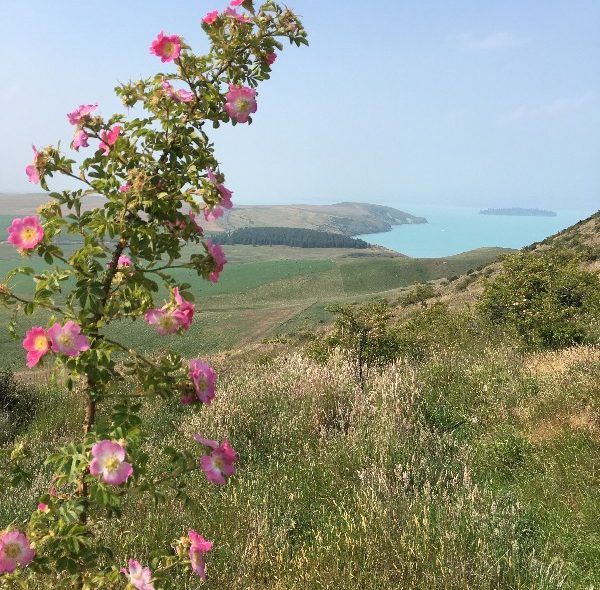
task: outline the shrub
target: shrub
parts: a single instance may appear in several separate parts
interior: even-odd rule
[[[531,348],[559,348],[596,339],[600,309],[600,280],[597,274],[583,270],[579,267],[578,260],[560,251],[540,253],[521,252],[504,259],[502,273],[492,281],[487,282],[479,306],[482,313],[494,323],[514,325],[524,343]]]
[[[437,292],[433,285],[417,283],[410,291],[399,298],[399,303],[405,305],[410,305],[423,302],[437,295]]]
[[[25,387],[17,383],[11,370],[0,370],[0,445],[12,440],[14,436],[27,426],[35,416],[35,401],[30,391]]]

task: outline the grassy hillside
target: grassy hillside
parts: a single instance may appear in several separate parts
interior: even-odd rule
[[[392,255],[376,248],[364,250],[302,249],[279,246],[225,246],[230,262],[217,285],[200,280],[191,271],[179,270],[173,273],[180,281],[192,283],[199,313],[189,337],[175,339],[173,348],[189,356],[240,347],[306,326],[312,328],[331,317],[324,307],[338,301],[359,301],[378,295],[395,299],[402,289],[417,281],[427,281],[460,274],[496,259],[501,249],[484,249],[442,259],[414,259]],[[124,338],[147,351],[158,350],[165,342],[142,321],[112,326],[109,333],[117,338]],[[21,366],[23,353],[19,343],[12,340],[6,330],[0,330],[0,366]],[[0,245],[0,277],[4,275],[19,262],[10,245]],[[18,328],[22,332],[35,322],[43,321],[41,317],[19,317]],[[24,295],[31,284],[29,277],[21,277],[16,284]],[[10,317],[8,309],[0,308],[0,323],[5,325]],[[45,265],[33,257],[28,263],[40,270]]]
[[[340,357],[323,367],[293,353],[247,363],[215,358],[221,377],[216,403],[195,417],[177,403],[151,403],[143,414],[151,433],[144,446],[157,466],[167,459],[158,451],[164,443],[195,450],[191,435],[198,430],[229,439],[240,454],[239,473],[222,491],[207,483],[200,472],[189,476],[186,483],[195,503],[186,507],[166,491],[167,502],[155,508],[133,497],[126,501],[119,525],[98,532],[113,549],[118,564],[134,555],[147,564],[153,552],[194,526],[216,543],[209,561],[209,588],[281,590],[336,588],[340,590],[473,590],[580,590],[596,588],[600,563],[597,473],[600,466],[600,350],[591,347],[550,354],[522,354],[503,334],[469,331],[455,333],[447,327],[422,325],[431,343],[425,360],[408,359],[372,376],[362,394]],[[37,474],[32,486],[23,486],[0,503],[0,526],[25,519],[49,484],[47,469],[41,464],[45,454],[79,433],[83,409],[81,399],[49,386],[26,391],[38,413],[13,441],[26,443],[26,466]],[[199,588],[196,580],[174,576],[163,590]],[[126,382],[118,390],[131,391]]]
[[[390,231],[393,225],[421,223],[426,223],[425,218],[416,217],[394,208],[364,203],[339,203],[332,205],[306,205],[237,207],[229,212],[221,219],[217,223],[220,229],[233,230],[244,227],[296,227],[343,234],[348,236],[363,234]]]

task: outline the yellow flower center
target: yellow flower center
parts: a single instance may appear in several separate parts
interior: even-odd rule
[[[165,54],[170,55],[174,52],[174,44],[171,42],[166,42],[164,46],[164,50]]]
[[[15,543],[8,543],[4,548],[4,552],[7,558],[14,559],[18,558],[21,554],[21,548],[19,544]]]
[[[106,460],[105,465],[104,463],[105,470],[111,473],[116,471],[119,468],[120,462],[117,457],[113,455],[113,456]]]
[[[32,228],[29,227],[24,229],[23,230],[21,235],[22,241],[30,241],[36,238],[36,230]]]
[[[62,334],[64,335],[60,335],[58,339],[60,343],[63,347],[69,347],[73,346],[74,342],[72,336],[71,336],[67,334]]]
[[[42,335],[36,337],[34,344],[34,348],[39,351],[41,351],[47,349],[48,343],[46,337]]]
[[[166,314],[160,318],[158,323],[162,328],[166,330],[170,329],[176,325],[176,321],[175,318],[168,314]]]
[[[249,106],[250,104],[248,100],[243,98],[238,98],[236,101],[236,106],[238,111],[243,112],[249,110]]]

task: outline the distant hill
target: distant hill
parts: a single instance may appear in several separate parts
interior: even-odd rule
[[[290,227],[316,230],[349,236],[390,231],[394,225],[427,223],[426,218],[414,216],[401,210],[390,207],[365,203],[342,202],[332,205],[291,205],[269,206],[237,206],[215,222],[202,224],[208,232],[232,231],[237,229],[249,227]],[[36,213],[36,208],[50,200],[48,195],[42,193],[17,195],[0,193],[0,215],[24,215]],[[84,199],[83,210],[104,206],[104,197],[92,195]]]
[[[239,206],[230,211],[222,218],[217,221],[213,230],[230,231],[246,227],[292,227],[317,230],[349,236],[390,231],[394,225],[428,223],[425,218],[415,216],[391,207],[361,203],[344,202],[331,205],[292,205],[270,206]]]
[[[482,210],[479,213],[483,215],[518,216],[528,216],[551,217],[557,216],[557,213],[553,211],[534,208],[527,208],[513,207],[511,208],[502,208],[496,209],[490,208]]]

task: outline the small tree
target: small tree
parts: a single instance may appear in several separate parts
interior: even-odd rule
[[[153,572],[135,560],[114,564],[111,550],[97,533],[104,521],[119,515],[124,497],[133,491],[159,503],[169,490],[185,499],[185,475],[198,469],[198,459],[193,453],[164,448],[170,466],[162,476],[153,479],[147,468],[148,459],[141,448],[148,429],[140,417],[143,404],[151,398],[179,398],[183,404],[198,407],[210,404],[215,394],[217,374],[203,359],[185,360],[171,351],[157,361],[106,335],[108,326],[142,317],[163,336],[186,331],[193,321],[195,306],[189,284],[178,283],[170,270],[184,267],[215,283],[227,261],[221,247],[205,239],[196,215],[212,220],[231,207],[231,192],[225,186],[207,130],[225,123],[248,124],[257,109],[257,85],[269,77],[283,38],[299,46],[306,43],[306,35],[296,15],[269,0],[256,10],[251,0],[233,0],[225,12],[213,11],[203,18],[203,28],[212,43],[207,55],[196,55],[178,35],[158,34],[149,51],[175,70],[118,86],[115,93],[139,116],[114,115],[106,119],[96,114],[97,104],[82,105],[67,115],[74,129],[72,150],[87,154],[80,164],[53,145],[34,152],[33,162],[25,169],[30,180],[46,190],[53,177],[67,176],[81,183],[83,188],[50,193],[50,202],[35,215],[12,221],[8,238],[26,258],[38,254],[49,266],[41,273],[26,265],[11,271],[0,288],[0,300],[20,313],[45,312],[49,321],[28,331],[23,341],[29,368],[49,360],[66,375],[69,388],[80,382],[85,413],[82,436],[49,456],[46,462],[53,470],[52,486],[23,530],[0,531],[0,580],[18,587],[97,589],[124,587],[153,590],[155,582],[168,587],[174,568],[189,567],[202,578],[206,578],[204,557],[213,545],[194,530],[172,545],[175,550],[153,560]],[[236,454],[227,441],[220,443],[197,434],[196,441],[206,450],[199,463],[209,481],[222,485],[235,471]],[[35,287],[30,298],[14,291],[13,281],[17,275],[33,276]],[[56,241],[63,235],[76,236],[79,244],[68,253]],[[86,198],[92,194],[105,196],[105,206],[86,210]],[[130,394],[114,392],[114,382],[131,382]],[[182,260],[183,248],[190,243],[198,246],[188,260]],[[154,304],[161,287],[167,291],[166,302]],[[2,460],[15,463],[20,453],[8,452]],[[16,466],[12,484],[27,476]]]
[[[600,315],[600,277],[595,273],[581,269],[577,259],[559,251],[538,252],[520,252],[506,258],[503,263],[503,270],[496,278],[487,282],[479,306],[483,314],[494,323],[505,323],[513,326],[528,347],[537,348],[559,348],[583,342],[596,337]]]
[[[374,367],[384,366],[395,360],[398,355],[397,342],[391,326],[392,311],[389,303],[383,299],[378,299],[361,306],[355,305],[333,305],[327,308],[330,312],[334,313],[336,317],[332,331],[322,339],[315,339],[310,348],[311,355],[325,361],[336,349],[344,352],[359,384],[364,389],[369,370]]]

